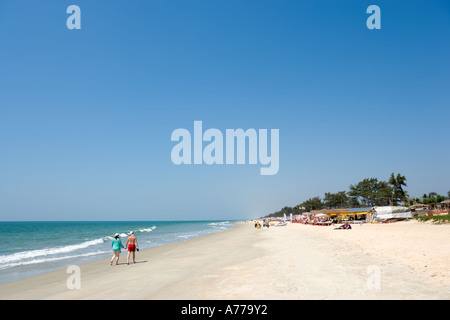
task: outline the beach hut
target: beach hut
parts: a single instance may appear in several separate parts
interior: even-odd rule
[[[375,221],[386,222],[397,221],[412,218],[412,213],[410,207],[394,206],[377,206],[373,208],[373,218]]]
[[[316,215],[319,214],[325,214],[333,220],[341,222],[344,221],[355,222],[366,222],[370,217],[372,213],[372,208],[340,208],[338,209],[332,209],[312,210],[311,213]],[[371,219],[368,220],[371,221]]]
[[[417,203],[419,204],[415,204],[409,207],[411,211],[413,216],[423,216],[427,215],[428,211],[428,205],[424,204]]]
[[[441,202],[440,201],[442,213],[444,213],[448,214],[450,211],[450,200],[446,200]]]
[[[411,206],[410,205],[410,209],[415,209],[428,207],[428,205],[417,203],[419,204],[415,204]]]

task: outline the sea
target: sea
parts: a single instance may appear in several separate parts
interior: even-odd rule
[[[172,243],[184,241],[206,235],[227,230],[234,226],[234,221],[110,221],[106,222],[94,221],[60,221],[30,222],[0,222],[0,283],[6,283],[65,268],[71,265],[78,265],[101,260],[112,257],[111,241],[118,232],[124,246],[130,232],[133,231],[138,240],[139,249],[141,250]],[[126,256],[122,250],[121,260],[126,261]]]

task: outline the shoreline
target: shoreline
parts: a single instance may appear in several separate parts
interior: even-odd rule
[[[67,268],[56,270],[14,281],[0,284],[0,300],[15,299],[21,300],[36,299],[54,299],[58,300],[63,299],[85,299],[80,297],[76,294],[86,290],[69,290],[66,283],[71,274],[67,273]],[[112,269],[115,268],[132,267],[148,263],[152,255],[157,256],[168,256],[164,251],[178,250],[186,244],[194,243],[201,238],[205,240],[215,235],[232,231],[240,222],[233,221],[234,227],[226,230],[219,231],[194,238],[177,242],[170,243],[142,250],[136,253],[136,263],[132,264],[132,256],[130,256],[130,266],[126,262],[128,252],[124,249],[120,255],[119,265],[110,266],[110,262],[112,255],[112,250],[110,257],[78,265],[80,268],[82,280],[84,274],[88,274],[88,281],[91,281],[93,276],[99,272],[112,270],[112,275],[118,273],[125,271],[123,269],[117,270]],[[110,299],[100,294],[98,299]],[[65,294],[69,294],[70,298],[65,298]],[[95,296],[87,299],[97,299]],[[123,297],[117,299],[128,299]],[[82,284],[85,281],[81,280]]]
[[[202,221],[76,221],[0,222],[0,227],[5,233],[3,235],[7,237],[6,246],[0,255],[0,284],[8,283],[62,269],[74,264],[84,264],[109,258],[111,254],[111,243],[114,233],[118,232],[124,245],[128,236],[128,230],[133,230],[137,233],[141,250],[176,242],[179,242],[216,232],[223,231],[234,226],[233,222],[218,220],[206,220]],[[13,241],[9,246],[9,239],[20,238],[19,243]],[[44,239],[37,246],[32,239]],[[33,231],[38,229],[42,230],[39,234]]]
[[[136,253],[136,264],[126,265],[126,253],[121,253],[119,265],[109,266],[109,259],[80,265],[80,289],[69,290],[66,283],[70,276],[65,269],[26,279],[0,285],[0,299],[36,299],[73,300],[84,299],[107,300],[115,299],[182,300],[216,300],[229,299],[250,300],[307,299],[450,299],[449,249],[445,248],[445,243],[438,245],[437,251],[429,247],[430,241],[446,239],[450,226],[436,226],[419,223],[399,222],[392,224],[354,226],[352,230],[333,230],[327,227],[292,224],[282,227],[255,229],[253,223],[236,222],[233,228],[181,242],[146,249]],[[373,267],[378,268],[380,284],[379,288],[370,287],[371,274],[367,272]]]

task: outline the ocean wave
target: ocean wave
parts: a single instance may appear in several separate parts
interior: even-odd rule
[[[15,262],[11,262],[3,264],[0,265],[0,270],[5,269],[21,266],[43,263],[47,262],[51,262],[68,259],[75,258],[85,257],[102,254],[107,253],[107,251],[94,251],[96,252],[92,252],[76,255],[64,256],[60,257],[56,257],[40,258],[31,260]]]
[[[142,233],[147,232],[152,232],[155,228],[156,230],[156,226],[151,226],[153,227],[140,229],[138,231]]]
[[[13,254],[0,256],[0,265],[11,263],[22,260],[27,259],[31,259],[39,257],[60,254],[72,252],[76,250],[83,249],[92,246],[104,243],[105,240],[103,238],[88,241],[78,244],[59,247],[41,249],[26,251],[18,252]]]
[[[186,239],[194,238],[198,237],[201,233],[200,232],[197,232],[193,233],[189,233],[178,235],[177,238],[181,238]]]
[[[105,236],[105,237],[93,240],[89,240],[78,244],[49,248],[18,252],[13,254],[0,256],[0,266],[6,264],[17,262],[22,260],[26,260],[55,255],[69,253],[74,251],[101,244],[107,241],[110,241],[115,238],[112,236]],[[151,226],[153,227],[139,229],[136,231],[142,233],[151,232],[156,229],[156,226]],[[128,237],[127,233],[122,232],[118,235],[122,238]]]
[[[232,224],[228,221],[225,221],[221,222],[213,222],[206,225],[213,226],[219,226],[228,225]]]
[[[138,233],[136,232],[142,233],[151,232],[157,228],[156,226],[151,226],[153,227],[137,229],[133,232]],[[121,232],[123,233],[119,233],[120,238],[127,237],[131,234],[128,231],[127,233]],[[112,237],[107,237],[110,238],[112,241],[113,237]]]
[[[152,226],[154,227],[138,229],[134,232],[136,233],[138,232],[142,233],[147,232],[151,232],[156,229],[156,226]],[[119,237],[122,238],[126,238],[130,235],[130,231],[128,232],[123,232],[119,233]],[[115,238],[112,236],[107,236],[102,239],[104,240],[112,240]]]
[[[217,222],[209,223],[208,226],[209,226],[216,230],[225,230],[231,227],[232,225],[232,223],[228,221],[224,221],[222,222]]]

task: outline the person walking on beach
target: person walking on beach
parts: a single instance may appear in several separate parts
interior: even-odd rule
[[[126,243],[126,245],[125,245],[128,250],[127,259],[127,264],[129,264],[129,260],[131,252],[133,253],[133,263],[135,263],[135,252],[136,250],[139,251],[139,248],[137,243],[137,239],[133,231],[131,231]]]
[[[117,259],[116,264],[117,265],[118,265],[120,252],[121,252],[121,248],[124,248],[118,233],[116,233],[114,238],[112,241],[112,247],[114,254],[111,260],[110,265],[112,266],[113,263],[115,259]]]

